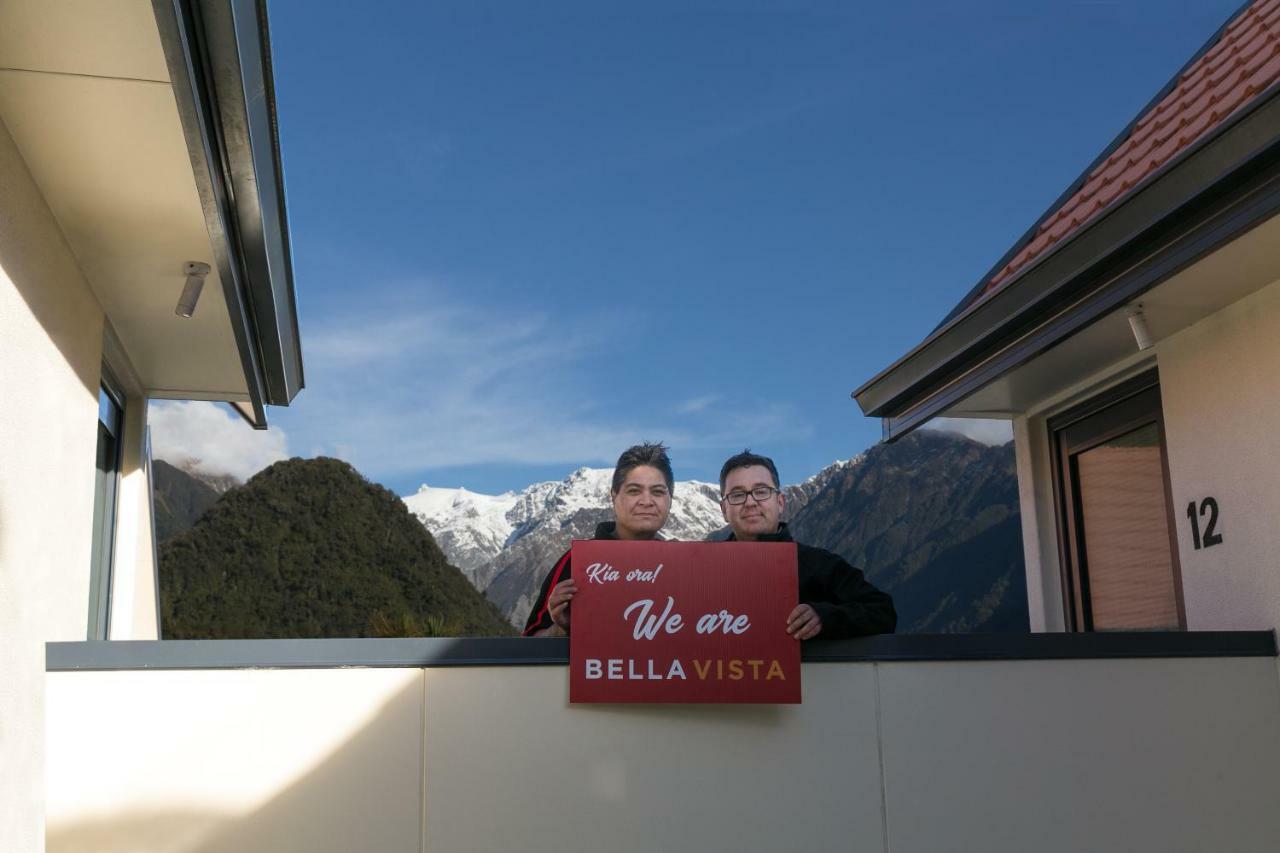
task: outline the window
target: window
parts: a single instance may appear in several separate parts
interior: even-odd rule
[[[117,490],[120,467],[124,410],[123,397],[105,372],[99,392],[97,456],[96,461],[92,556],[88,628],[88,638],[103,640],[108,638],[111,581],[114,547]]]
[[[1055,454],[1055,487],[1067,625],[1076,631],[1134,630],[1180,630],[1186,626],[1168,474],[1158,376],[1151,370],[1048,422]]]

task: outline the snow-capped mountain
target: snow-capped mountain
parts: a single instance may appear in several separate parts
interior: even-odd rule
[[[510,492],[495,496],[472,492],[463,488],[436,488],[423,484],[417,493],[402,499],[412,513],[433,535],[449,561],[475,582],[474,571],[501,550],[512,537],[516,527],[508,517],[524,495]]]
[[[563,480],[538,483],[521,490],[494,496],[461,489],[439,488],[423,485],[416,494],[402,498],[407,507],[433,535],[448,559],[516,623],[527,614],[547,569],[574,538],[590,538],[597,523],[612,519],[610,492],[612,469],[583,468],[576,470]],[[698,481],[676,481],[671,512],[662,535],[675,540],[699,541],[725,532],[717,485]],[[860,458],[836,463],[800,484],[785,487],[789,516],[799,510],[836,474],[862,462]]]
[[[424,484],[418,492],[402,499],[409,509],[432,534],[452,564],[461,569],[479,589],[486,590],[498,573],[509,567],[499,556],[527,537],[563,550],[574,536],[589,537],[597,520],[609,519],[611,469],[583,468],[574,471],[563,480],[534,484],[517,493],[510,492],[495,496],[458,489],[436,488]],[[718,486],[696,481],[676,481],[670,518],[662,533],[672,539],[701,540],[724,525],[718,502]]]

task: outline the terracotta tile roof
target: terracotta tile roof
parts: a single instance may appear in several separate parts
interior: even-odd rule
[[[1056,210],[1043,218],[1026,244],[998,269],[970,301],[975,303],[1012,278],[1046,252],[1100,214],[1180,152],[1192,145],[1280,78],[1280,0],[1255,0],[1226,26],[1215,43],[1181,73],[1167,94],[1137,121],[1114,150],[1084,177],[1079,189]]]

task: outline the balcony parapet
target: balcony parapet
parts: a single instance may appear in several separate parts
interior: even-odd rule
[[[48,643],[46,657],[47,671],[182,670],[260,668],[278,669],[527,666],[567,665],[569,649],[567,638],[426,638],[380,639],[345,639],[192,640],[80,642]],[[1215,631],[1211,632],[1168,632],[913,635],[886,635],[850,640],[806,643],[801,656],[806,663],[946,661],[1250,657],[1277,657],[1275,631]]]
[[[1280,759],[1280,693],[1275,635],[1267,632],[897,636],[805,645],[802,705],[575,705],[568,702],[568,642],[562,639],[363,639],[50,643],[46,684],[46,846],[50,853],[85,849],[185,853],[265,853],[287,848],[327,853],[459,850],[754,850],[803,849],[1076,853],[1080,850],[1280,850],[1280,817],[1272,781]]]

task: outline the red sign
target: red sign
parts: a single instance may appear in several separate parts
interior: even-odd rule
[[[570,701],[585,703],[800,703],[800,643],[785,632],[786,619],[799,600],[795,543],[689,543],[590,540],[572,543],[573,578],[578,590],[572,602],[570,654]]]

